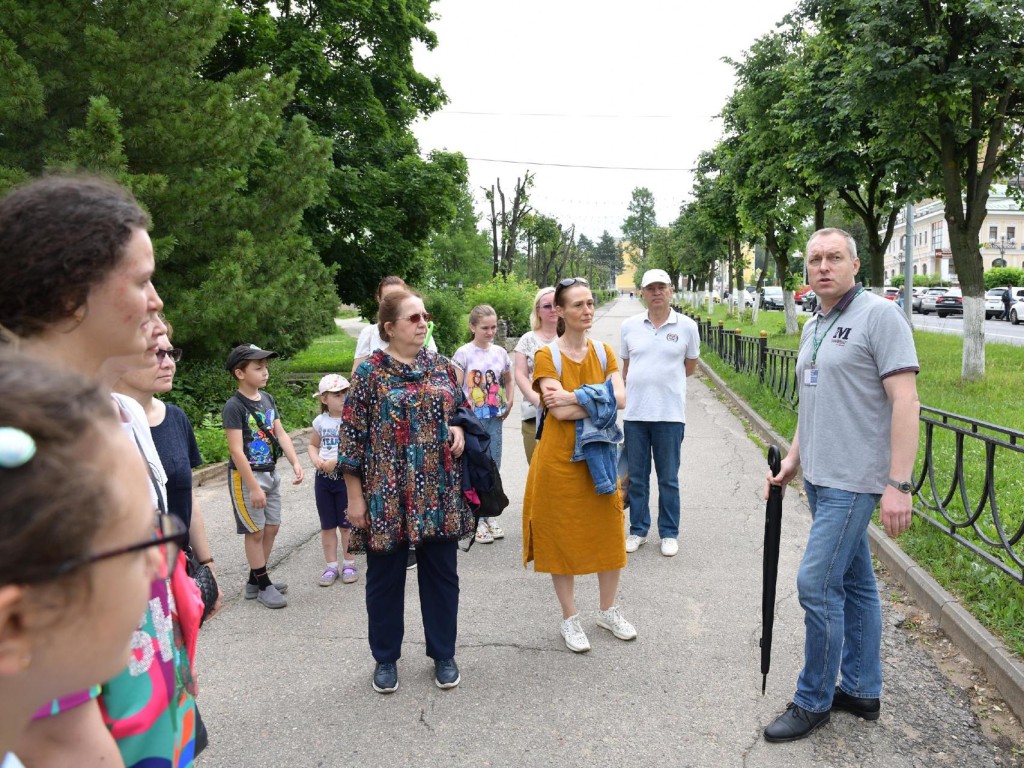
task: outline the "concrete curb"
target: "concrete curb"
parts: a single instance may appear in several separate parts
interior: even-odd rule
[[[199,487],[205,484],[219,481],[226,478],[227,468],[227,462],[220,462],[203,466],[193,471],[193,487]],[[311,426],[288,432],[296,446],[296,451],[305,451],[308,436],[312,431]]]
[[[957,599],[936,582],[928,572],[911,558],[882,530],[873,524],[868,529],[872,553],[907,591],[920,607],[932,615],[942,629],[961,652],[985,673],[990,683],[996,687],[1018,719],[1024,721],[1024,665],[1009,652],[999,639],[981,625]],[[789,451],[790,443],[779,435],[701,359],[701,370],[714,385],[737,409],[761,437],[771,443],[776,443],[785,451]]]

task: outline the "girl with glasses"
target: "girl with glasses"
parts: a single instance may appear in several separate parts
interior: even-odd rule
[[[35,711],[50,702],[116,676],[129,662],[131,640],[149,599],[151,582],[164,575],[181,539],[179,531],[158,531],[143,462],[136,447],[119,426],[107,395],[78,377],[9,351],[0,351],[0,493],[0,665],[0,757],[16,748]],[[3,766],[20,765],[9,754]],[[86,742],[79,746],[87,756],[92,745]]]
[[[530,316],[532,330],[521,337],[514,350],[514,374],[516,383],[522,395],[521,413],[523,441],[528,463],[532,460],[536,444],[536,422],[538,410],[541,406],[540,394],[533,390],[532,383],[535,357],[537,350],[553,341],[556,337],[557,316],[554,303],[554,288],[549,286],[537,290]]]

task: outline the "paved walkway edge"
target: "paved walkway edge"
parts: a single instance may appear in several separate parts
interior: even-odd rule
[[[910,557],[883,531],[873,524],[869,526],[870,544],[873,554],[924,610],[928,611],[951,640],[971,661],[984,671],[990,683],[996,687],[1019,720],[1024,721],[1024,667],[991,632],[984,627],[922,567]],[[774,431],[771,426],[747,405],[702,359],[699,365],[709,380],[742,414],[756,432],[767,442],[777,444],[787,452],[790,446],[788,442]]]

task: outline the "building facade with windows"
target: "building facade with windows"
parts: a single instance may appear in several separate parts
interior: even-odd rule
[[[987,215],[979,234],[982,258],[986,270],[1002,266],[1024,268],[1024,213],[1018,203],[1007,195],[1006,184],[993,185],[987,204]],[[918,203],[913,210],[912,274],[931,275],[955,285],[959,283],[953,262],[942,200],[930,199]],[[905,229],[904,217],[900,216],[894,235],[885,254],[885,280],[888,285],[894,276],[903,274]]]

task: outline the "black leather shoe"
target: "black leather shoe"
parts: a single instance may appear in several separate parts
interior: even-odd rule
[[[399,683],[396,663],[392,662],[378,662],[375,669],[372,680],[372,684],[375,691],[384,694],[388,694],[397,690]]]
[[[459,684],[461,679],[458,668],[454,659],[435,660],[435,682],[438,687],[443,689],[447,689],[455,687]]]
[[[836,686],[831,709],[849,712],[868,721],[878,720],[880,716],[880,698],[862,698],[851,696]]]
[[[830,721],[830,711],[818,713],[808,711],[791,702],[787,706],[787,710],[764,730],[764,737],[766,741],[774,743],[794,741],[806,737],[819,727]]]

